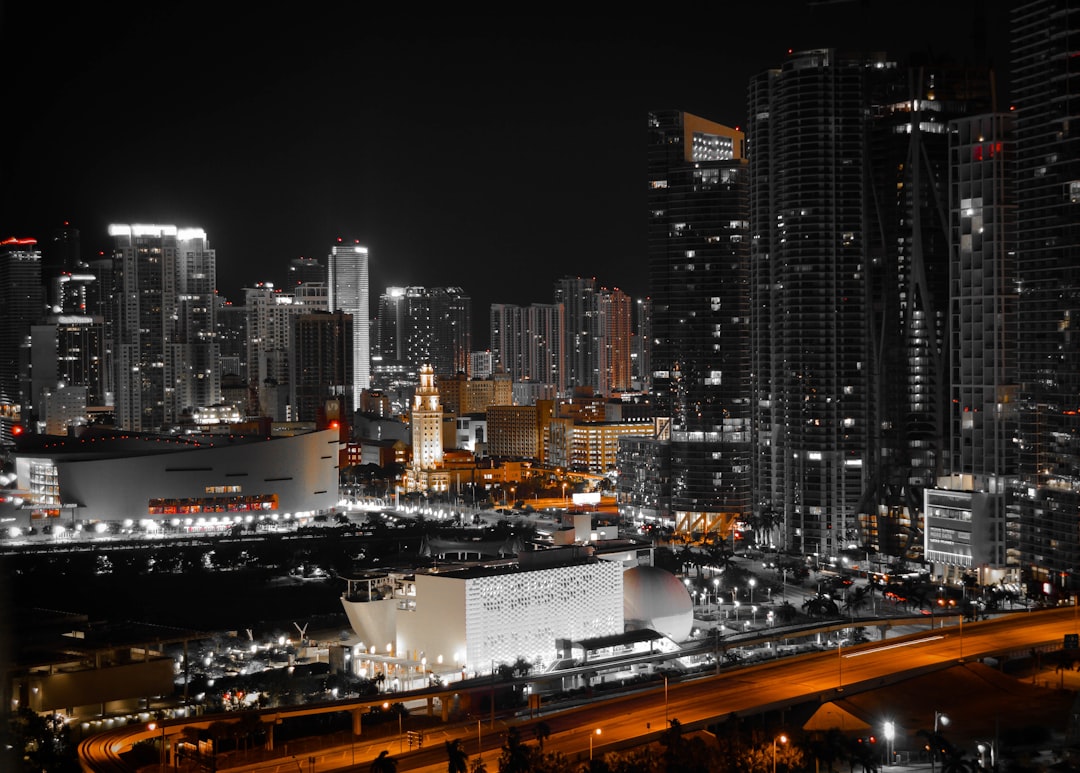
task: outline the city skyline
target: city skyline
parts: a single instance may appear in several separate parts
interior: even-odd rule
[[[25,107],[30,119],[17,123],[4,162],[0,234],[43,239],[66,221],[81,232],[84,259],[107,247],[109,222],[164,222],[205,229],[219,257],[217,290],[229,300],[241,299],[240,288],[262,281],[284,283],[289,261],[302,256],[324,259],[328,244],[341,237],[370,247],[372,291],[395,285],[464,286],[481,312],[491,304],[546,301],[549,294],[507,275],[506,265],[531,265],[536,279],[553,283],[562,275],[591,276],[636,298],[647,295],[644,118],[651,109],[680,109],[733,126],[743,126],[749,77],[778,63],[787,50],[841,45],[840,29],[855,30],[861,44],[898,59],[915,50],[964,60],[973,55],[968,33],[985,21],[991,52],[1004,45],[1004,21],[973,4],[917,5],[900,20],[876,3],[788,3],[770,7],[767,26],[761,18],[737,19],[714,36],[664,39],[632,21],[619,33],[585,23],[557,33],[542,23],[486,35],[466,24],[439,30],[312,11],[251,36],[248,18],[215,10],[213,18],[148,10],[139,16],[77,10],[41,21],[30,8],[5,9],[7,24],[24,32],[14,42],[13,104]],[[326,23],[357,32],[347,41],[327,37]],[[140,39],[148,42],[136,61],[128,51]],[[1006,61],[994,54],[1001,89]],[[59,77],[39,65],[40,58],[60,67]]]

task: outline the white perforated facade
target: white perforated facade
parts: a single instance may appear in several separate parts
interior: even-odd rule
[[[415,574],[415,603],[400,606],[397,614],[396,651],[411,659],[426,658],[429,664],[452,664],[469,673],[489,673],[493,665],[513,663],[520,657],[539,667],[556,660],[559,640],[577,641],[624,633],[623,566],[617,561],[589,560],[527,569],[516,563]],[[365,642],[373,640],[367,631],[356,631]]]

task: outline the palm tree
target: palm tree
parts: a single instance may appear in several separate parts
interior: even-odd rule
[[[468,756],[462,747],[462,742],[460,738],[456,738],[451,741],[446,741],[445,746],[448,759],[448,773],[467,773],[468,769]]]
[[[551,728],[545,721],[540,721],[533,727],[533,732],[542,753],[544,747],[544,743],[551,734]]]
[[[837,615],[839,612],[837,605],[829,596],[820,593],[815,596],[807,598],[802,605],[806,614],[812,617],[825,617],[831,615]]]
[[[502,753],[499,760],[499,773],[528,773],[532,766],[532,749],[523,743],[518,727],[511,727],[507,732],[505,744],[502,748]]]
[[[382,750],[376,759],[372,761],[370,768],[370,773],[397,773],[397,762],[394,758],[389,756],[388,750]]]

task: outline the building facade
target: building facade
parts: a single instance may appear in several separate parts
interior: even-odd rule
[[[356,411],[359,407],[359,395],[371,385],[370,309],[369,250],[357,242],[348,243],[339,238],[329,252],[327,279],[330,311],[340,311],[351,315],[353,319],[353,381],[352,392],[354,403],[349,408]]]
[[[688,113],[665,110],[648,114],[648,236],[652,347],[652,392],[659,414],[670,419],[662,434],[670,438],[672,514],[678,530],[685,533],[727,533],[732,522],[746,519],[751,511],[750,409],[749,222],[747,169],[742,132]]]
[[[1018,481],[1015,490],[1015,516],[1019,530],[1019,562],[1030,588],[1044,593],[1058,589],[1075,593],[1080,586],[1076,576],[1080,561],[1080,414],[1080,351],[1072,322],[1080,316],[1080,231],[1077,227],[1080,198],[1080,136],[1073,128],[1080,125],[1080,75],[1075,66],[1075,40],[1080,31],[1080,7],[1070,0],[1040,0],[1018,4],[1012,12],[1011,93],[1016,132],[1017,272],[1019,280],[1017,362],[1020,386]]]

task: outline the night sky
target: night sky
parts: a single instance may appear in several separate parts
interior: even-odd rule
[[[372,250],[372,300],[388,285],[460,285],[473,296],[474,329],[485,330],[489,303],[551,302],[553,280],[565,274],[589,276],[638,297],[648,292],[645,229],[645,123],[649,109],[682,109],[731,126],[744,124],[747,78],[782,62],[787,50],[825,47],[886,51],[896,59],[912,51],[971,63],[981,17],[1004,108],[1007,95],[1007,15],[1004,2],[757,2],[705,19],[687,7],[659,6],[654,17],[561,17],[553,9],[537,16],[459,16],[447,21],[381,13],[353,4],[70,4],[21,1],[3,6],[5,136],[0,181],[0,236],[47,238],[65,220],[81,231],[84,258],[108,248],[107,224],[149,222],[204,227],[217,254],[219,292],[240,301],[240,288],[258,281],[284,282],[289,259],[301,256],[324,258],[336,238],[357,239]]]

